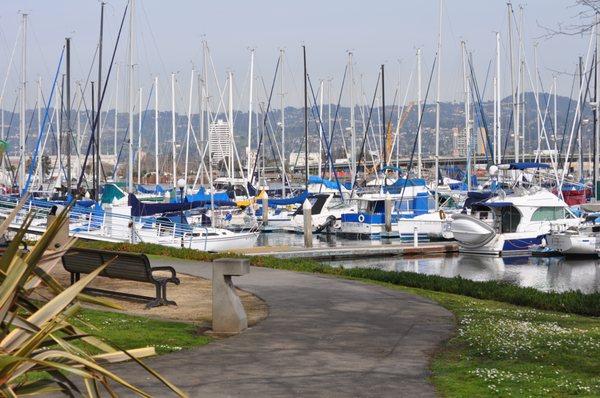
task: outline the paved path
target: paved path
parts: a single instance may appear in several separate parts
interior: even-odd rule
[[[147,360],[149,364],[193,397],[270,397],[274,396],[333,397],[427,397],[436,395],[434,389],[427,379],[430,374],[427,369],[431,354],[441,342],[452,334],[454,327],[452,313],[425,299],[402,292],[338,278],[252,267],[250,274],[233,280],[236,285],[262,297],[269,304],[269,315],[267,319],[237,336],[214,342],[208,345]],[[166,391],[135,365],[119,365],[118,372],[156,396],[164,396]],[[174,265],[177,271],[209,278],[211,274],[211,264],[176,260],[152,259],[152,265]]]

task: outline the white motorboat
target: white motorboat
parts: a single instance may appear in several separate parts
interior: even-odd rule
[[[580,220],[570,210],[566,203],[550,192],[544,189],[534,187],[528,190],[519,187],[512,195],[499,195],[473,206],[470,214],[454,214],[450,229],[460,246],[461,251],[474,253],[499,255],[529,251],[533,245],[545,245],[545,237],[550,231],[553,223],[569,226],[580,225]]]

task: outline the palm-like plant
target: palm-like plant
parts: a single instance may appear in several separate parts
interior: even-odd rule
[[[26,216],[20,228],[0,259],[0,397],[15,397],[21,395],[46,394],[50,392],[62,392],[69,396],[80,395],[97,398],[104,392],[115,397],[114,386],[119,385],[141,396],[150,396],[141,389],[112,372],[102,365],[132,359],[177,395],[186,396],[183,392],[142,362],[139,358],[154,353],[152,348],[124,351],[80,330],[69,321],[81,309],[81,301],[113,308],[120,308],[115,304],[105,299],[85,295],[82,290],[111,262],[107,263],[69,287],[63,288],[48,272],[74,242],[75,238],[70,238],[56,249],[48,247],[67,220],[70,205],[47,226],[46,231],[28,253],[21,252],[19,247],[34,217],[31,213]],[[50,289],[55,295],[51,300],[41,303],[31,298],[40,285]],[[0,226],[0,234],[4,233],[28,198],[24,197]]]

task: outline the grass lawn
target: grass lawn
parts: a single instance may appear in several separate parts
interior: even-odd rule
[[[432,381],[441,395],[446,397],[529,396],[533,397],[600,396],[600,317],[577,315],[573,313],[592,315],[600,314],[599,293],[585,295],[579,292],[560,293],[545,293],[500,282],[475,282],[457,278],[447,278],[407,273],[398,273],[375,270],[334,268],[309,260],[279,260],[268,257],[252,257],[253,265],[306,272],[319,273],[354,279],[410,292],[434,300],[455,314],[457,323],[457,334],[443,345],[432,361]],[[209,261],[220,255],[191,251],[168,251],[154,245],[120,245],[119,249],[205,261]]]
[[[384,284],[391,288],[405,290],[434,300],[453,312],[457,319],[457,333],[442,348],[432,362],[433,382],[441,396],[452,397],[514,396],[549,397],[580,396],[600,397],[600,319],[560,313],[548,312],[487,300],[481,300],[463,296]]]
[[[195,334],[197,326],[187,323],[151,319],[114,312],[110,312],[90,309],[82,309],[73,320],[73,324],[86,332],[94,335],[121,348],[126,349],[154,346],[158,354],[163,354],[197,346],[205,345],[211,341],[210,337]]]

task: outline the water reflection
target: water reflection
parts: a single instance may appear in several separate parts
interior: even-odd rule
[[[501,280],[521,286],[533,287],[545,291],[555,291],[580,290],[586,293],[600,292],[600,259],[567,260],[560,257],[543,258],[537,257],[497,257],[462,254],[444,257],[414,258],[392,257],[329,261],[331,265],[342,265],[346,267],[372,267],[397,271],[407,271],[451,277],[458,276],[476,281],[491,280]],[[400,242],[396,240],[352,240],[330,235],[315,235],[313,239],[313,247],[327,247],[381,245]],[[257,246],[304,246],[304,238],[302,234],[288,233],[264,233],[259,236]]]
[[[557,291],[580,290],[585,293],[600,292],[600,259],[570,260],[559,257],[546,258],[528,257],[497,257],[462,254],[453,256],[429,258],[404,258],[400,257],[329,261],[329,264],[336,266],[342,265],[346,267],[371,267],[395,271],[406,271],[450,277],[460,276],[464,278],[478,281],[493,280],[500,280],[521,286],[532,287],[545,291]]]

